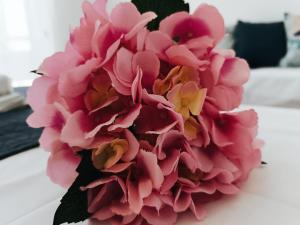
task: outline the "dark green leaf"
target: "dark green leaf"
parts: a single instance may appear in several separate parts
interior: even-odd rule
[[[77,178],[63,198],[62,197],[61,203],[55,213],[53,225],[59,225],[65,223],[76,223],[84,221],[90,217],[90,215],[87,211],[88,206],[87,191],[81,191],[79,187],[85,186],[97,179],[101,178],[101,173],[96,169],[94,167],[91,160],[91,155],[89,151],[85,151],[81,153],[82,160],[80,164],[77,169],[77,171],[79,174]]]
[[[148,24],[148,29],[152,31],[154,30],[158,30],[159,26],[159,24],[163,19],[172,14],[176,12],[182,11],[186,11],[189,12],[189,4],[184,2],[184,0],[132,0],[132,3],[134,3],[140,12],[143,13],[148,11],[152,11],[156,13],[158,17],[154,20]]]

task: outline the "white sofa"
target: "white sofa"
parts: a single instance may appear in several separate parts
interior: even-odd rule
[[[275,68],[265,68],[255,69],[251,71],[250,80],[245,86],[244,104],[259,105],[274,106],[294,108],[300,108],[300,68]]]

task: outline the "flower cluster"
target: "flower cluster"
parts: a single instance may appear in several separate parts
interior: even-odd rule
[[[83,2],[84,17],[80,20],[80,26],[73,30],[65,50],[45,59],[38,71],[43,75],[35,80],[28,93],[28,101],[35,112],[27,119],[31,127],[44,128],[40,141],[41,146],[50,152],[47,172],[52,181],[65,187],[69,187],[78,175],[76,169],[81,159],[78,153],[83,150],[90,150],[93,166],[103,174],[102,178],[82,187],[82,191],[88,191],[88,212],[98,221],[110,220],[114,224],[140,224],[144,223],[160,225],[175,224],[179,213],[191,210],[197,219],[202,220],[205,215],[204,203],[217,199],[221,196],[236,194],[239,190],[239,186],[247,177],[251,170],[260,164],[260,142],[256,139],[257,129],[257,114],[253,111],[231,112],[241,104],[243,87],[249,76],[248,64],[243,59],[237,58],[232,50],[223,50],[215,48],[225,33],[223,18],[214,7],[204,4],[199,7],[192,15],[186,12],[178,12],[164,19],[160,24],[159,30],[149,31],[145,26],[157,16],[152,12],[140,13],[133,3],[121,3],[114,8],[109,16],[105,9],[106,0],[98,0],[94,3]]]

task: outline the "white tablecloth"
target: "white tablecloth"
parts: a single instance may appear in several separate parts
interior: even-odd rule
[[[266,144],[263,150],[263,157],[264,161],[269,162],[267,166],[259,168],[255,170],[239,195],[221,200],[207,205],[208,212],[208,216],[206,220],[200,223],[189,215],[180,216],[178,224],[181,225],[299,225],[300,223],[300,110],[293,110],[259,107],[257,110],[260,116],[260,136],[265,140]],[[45,175],[45,167],[48,155],[40,149],[34,149],[34,150],[0,161],[0,225],[52,225],[52,221],[54,213],[64,192],[65,191],[51,183]]]

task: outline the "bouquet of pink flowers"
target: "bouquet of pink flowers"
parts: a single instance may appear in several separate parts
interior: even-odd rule
[[[193,14],[189,14],[189,5],[180,0],[134,0],[130,3],[122,3],[116,6],[109,15],[106,10],[106,0],[96,0],[93,4],[87,1],[83,3],[84,16],[80,22],[80,26],[74,29],[64,51],[47,58],[36,72],[40,77],[35,80],[28,93],[28,100],[34,112],[28,119],[28,125],[37,128],[44,127],[40,141],[41,147],[50,152],[47,173],[53,182],[69,189],[56,212],[53,225],[83,221],[87,219],[98,221],[108,221],[112,224],[133,225],[143,224],[164,225],[176,224],[178,214],[190,210],[198,220],[203,220],[206,214],[204,206],[207,202],[214,201],[224,195],[232,195],[238,193],[240,184],[246,180],[251,170],[261,164],[260,140],[256,139],[257,131],[257,114],[253,110],[236,112],[232,111],[240,106],[243,94],[243,85],[247,82],[249,75],[249,68],[246,61],[235,57],[233,50],[223,50],[216,47],[224,35],[225,31],[223,18],[215,7],[204,4],[200,5]]]

